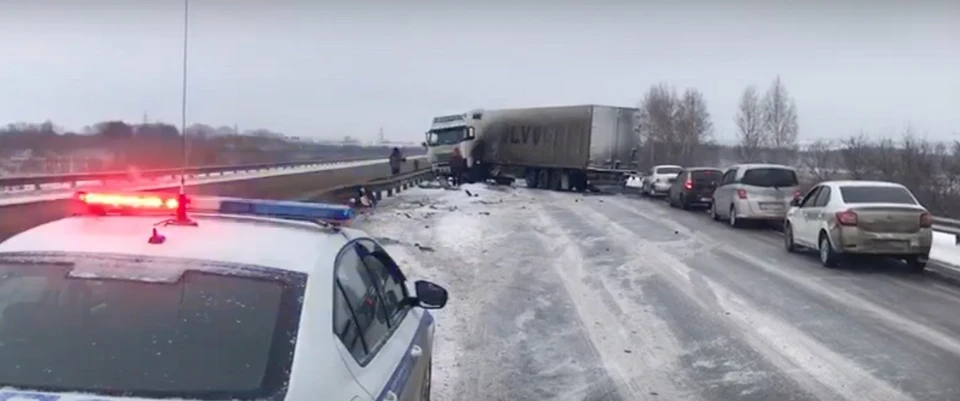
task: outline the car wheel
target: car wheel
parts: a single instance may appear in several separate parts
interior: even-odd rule
[[[740,227],[741,225],[741,221],[737,218],[736,214],[736,210],[734,206],[731,206],[729,213],[729,215],[728,222],[731,227],[736,228]]]
[[[838,256],[835,251],[834,251],[829,238],[825,233],[821,232],[818,243],[820,260],[823,266],[830,268],[836,267]]]
[[[794,235],[792,231],[792,228],[789,223],[784,223],[783,233],[784,241],[784,245],[787,252],[793,253],[797,251],[796,246],[794,242]]]
[[[711,219],[715,221],[720,221],[720,217],[717,212],[716,210],[716,206],[715,202],[711,202],[710,213]]]
[[[915,273],[920,273],[924,272],[927,264],[927,260],[925,257],[917,256],[916,255],[905,258],[905,260],[910,270]]]
[[[689,210],[690,209],[690,205],[685,196],[681,194],[679,201],[678,201],[681,208],[685,210]]]

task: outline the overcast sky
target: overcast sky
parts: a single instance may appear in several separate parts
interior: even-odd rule
[[[576,4],[569,1],[472,1],[460,6],[448,1],[354,1],[348,6],[327,1],[191,0],[188,122],[269,128],[292,135],[340,138],[346,135],[373,139],[381,125],[389,139],[419,141],[433,116],[472,109],[594,103],[634,107],[648,86],[664,80],[680,89],[694,87],[704,91],[719,138],[734,138],[736,101],[746,84],[765,86],[779,73],[798,104],[801,138],[841,137],[863,130],[890,136],[910,123],[929,138],[946,139],[960,132],[960,1],[802,1],[792,5],[777,1],[681,2],[668,7],[651,1],[597,0]],[[1,0],[0,9],[0,122],[51,120],[73,130],[106,119],[161,120],[179,124],[183,22],[182,0]]]

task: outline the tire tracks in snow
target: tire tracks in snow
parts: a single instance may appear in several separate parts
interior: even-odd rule
[[[642,268],[653,271],[674,289],[711,314],[727,316],[725,326],[728,331],[747,343],[771,364],[794,380],[806,391],[818,399],[871,400],[880,401],[913,400],[911,397],[825,346],[782,319],[763,312],[761,308],[714,281],[692,270],[679,259],[670,254],[671,249],[682,247],[685,241],[695,240],[704,244],[715,243],[696,234],[686,240],[657,243],[643,238],[597,210],[588,202],[573,202],[572,197],[558,193],[549,193],[546,201],[553,207],[562,208],[578,216],[580,222],[608,235],[608,239],[619,247],[629,252],[638,260],[644,260]],[[676,365],[676,361],[646,360],[640,363],[624,358],[618,358],[609,364],[627,377],[642,373],[648,365],[666,364],[673,369],[672,375],[655,382],[670,383],[672,377],[683,374],[684,367]],[[667,390],[669,395],[663,399],[694,399],[688,386],[682,381]],[[665,338],[656,344],[670,344],[657,358],[679,358],[682,348]],[[571,275],[566,282],[576,287],[573,277],[583,273],[584,260],[571,259],[573,267],[558,267],[567,270]],[[619,344],[596,336],[598,347],[607,355],[613,354]],[[607,312],[604,320],[621,331],[626,324]],[[590,299],[580,299],[591,313],[604,314],[595,310],[603,307]],[[576,244],[568,239],[559,241],[572,248]],[[548,218],[541,217],[544,225],[557,224]],[[672,337],[668,330],[657,334],[661,337]],[[561,234],[553,234],[554,240]]]
[[[435,399],[615,401],[623,399],[605,391],[612,383],[599,362],[600,355],[573,312],[574,306],[565,293],[558,275],[550,271],[544,273],[544,250],[529,220],[532,214],[529,196],[518,197],[516,193],[501,194],[480,192],[482,197],[504,197],[505,205],[492,208],[468,199],[462,193],[448,192],[416,209],[405,208],[402,213],[383,209],[366,224],[371,234],[401,240],[387,248],[411,277],[420,275],[448,287],[451,299],[446,308],[436,312],[438,323],[434,365],[434,394]],[[416,250],[414,243],[432,246],[432,253]]]

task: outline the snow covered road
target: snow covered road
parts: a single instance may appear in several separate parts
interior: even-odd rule
[[[375,214],[358,219],[357,225],[380,239],[410,277],[430,279],[448,287],[452,299],[446,308],[436,312],[438,327],[433,372],[433,397],[445,400],[960,400],[960,289],[936,277],[910,275],[897,266],[880,262],[833,270],[822,268],[813,256],[786,254],[779,237],[763,230],[734,231],[702,214],[670,209],[659,203],[625,196],[597,196],[470,185],[467,192],[416,188],[383,201]]]

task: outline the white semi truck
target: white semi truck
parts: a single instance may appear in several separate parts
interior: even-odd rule
[[[460,149],[467,162],[469,177],[472,181],[493,179],[500,183],[512,182],[516,178],[523,178],[528,187],[557,190],[571,190],[584,191],[600,184],[620,185],[638,165],[638,139],[639,109],[593,105],[493,110],[478,109],[464,114],[462,122],[458,122],[463,138],[460,142]]]
[[[427,148],[427,157],[433,171],[436,175],[446,175],[450,174],[449,158],[454,149],[459,146],[461,141],[467,136],[468,132],[472,132],[474,128],[468,113],[435,117],[428,132],[426,132],[426,139],[422,145]]]

